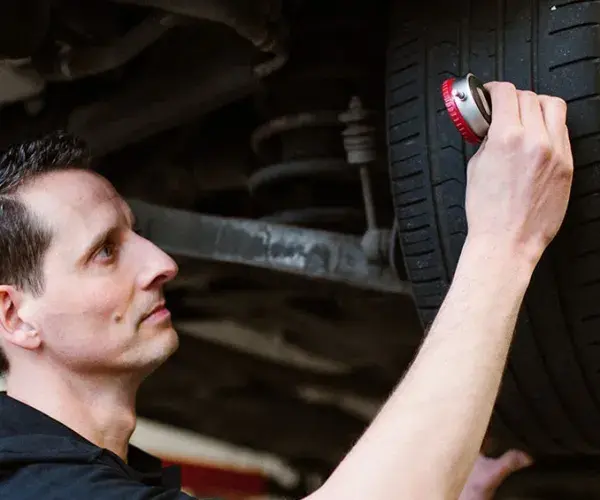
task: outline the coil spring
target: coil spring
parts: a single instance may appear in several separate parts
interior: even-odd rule
[[[255,171],[248,180],[249,189],[262,206],[261,218],[272,222],[355,233],[360,233],[365,228],[365,216],[360,204],[359,178],[346,161],[341,133],[344,125],[339,121],[339,111],[313,111],[281,116],[267,122],[256,129],[252,136],[252,148],[258,157],[269,157],[270,150],[265,146],[277,139],[279,143],[279,151],[274,155],[276,159]]]

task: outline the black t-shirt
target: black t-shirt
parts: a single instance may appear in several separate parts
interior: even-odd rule
[[[133,446],[129,448],[127,463],[111,451],[98,447],[58,421],[0,391],[0,499],[5,500],[76,500],[188,500],[192,498],[181,491],[180,472],[178,466],[162,467],[160,460]]]

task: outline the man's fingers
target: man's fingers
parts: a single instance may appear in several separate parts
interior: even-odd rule
[[[533,459],[523,452],[518,450],[510,450],[500,457],[489,462],[488,479],[487,487],[489,492],[494,491],[513,473],[530,466],[533,464]]]
[[[546,125],[539,97],[534,93],[530,91],[518,91],[518,98],[520,110],[521,121],[529,137],[534,137],[544,141],[548,141],[549,135],[546,129]]]
[[[528,467],[533,464],[533,460],[530,456],[523,452],[519,450],[512,450],[508,451],[498,459],[501,466],[501,470],[505,471],[508,473],[512,473],[524,468]]]
[[[558,98],[540,94],[539,98],[547,130],[553,144],[560,144],[564,148],[570,148],[570,141],[564,141],[568,136],[566,121],[567,117],[567,106],[564,100]]]
[[[494,134],[495,129],[501,132],[504,130],[522,126],[518,99],[516,87],[511,83],[505,82],[492,82],[485,85],[490,93],[492,101],[493,116],[490,128],[490,133]]]

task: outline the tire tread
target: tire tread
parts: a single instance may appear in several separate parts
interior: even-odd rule
[[[452,4],[434,0],[435,5],[410,4],[396,0],[392,17],[387,100],[391,182],[407,272],[415,287],[417,303],[426,328],[431,323],[448,290],[468,230],[464,202],[466,183],[466,164],[476,149],[464,143],[445,111],[439,88],[444,79],[472,71],[484,80],[512,80],[518,87],[561,96],[569,105],[569,124],[576,168],[572,199],[564,228],[538,266],[526,296],[496,406],[498,428],[507,442],[524,444],[532,453],[551,454],[600,452],[600,444],[600,352],[592,357],[589,347],[600,340],[600,248],[600,2],[578,1],[563,2],[506,0],[464,1]],[[590,298],[593,287],[599,286],[595,301]],[[398,74],[402,74],[403,86],[398,85]],[[569,39],[569,51],[561,49]]]

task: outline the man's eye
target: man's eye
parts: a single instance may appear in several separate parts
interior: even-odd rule
[[[114,259],[116,255],[116,245],[112,243],[105,243],[99,250],[96,254],[96,258],[98,258],[102,260],[107,261]]]

